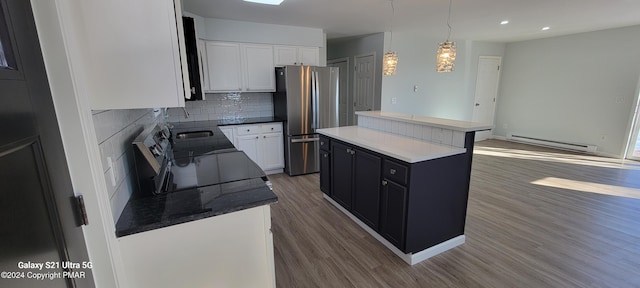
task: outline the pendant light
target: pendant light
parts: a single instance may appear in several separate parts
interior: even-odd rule
[[[448,30],[448,35],[446,41],[442,43],[439,43],[438,47],[436,63],[436,72],[450,72],[454,71],[454,64],[456,56],[456,43],[452,41],[449,41],[451,30],[450,20],[451,12],[452,0],[450,0],[449,7],[447,22]]]
[[[398,61],[398,54],[394,51],[389,51],[384,54],[383,59],[383,75],[395,75],[397,67]],[[392,46],[393,38],[393,31],[392,33],[393,25],[393,20],[395,13],[394,5],[393,0],[390,0],[391,4],[392,12],[392,22],[390,32],[390,47]]]

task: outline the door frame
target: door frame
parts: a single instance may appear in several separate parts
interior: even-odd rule
[[[640,160],[640,157],[635,157],[633,156],[637,139],[640,135],[640,78],[639,78],[635,93],[634,100],[635,105],[632,108],[629,121],[628,128],[629,126],[628,132],[629,131],[627,140],[625,148],[623,152],[622,159]]]
[[[327,60],[327,65],[343,62],[346,62],[347,66],[346,73],[346,78],[347,92],[351,91],[350,87],[351,83],[350,79],[351,75],[350,70],[350,57],[340,57],[342,58],[330,59],[332,60]],[[347,109],[348,107],[347,116],[347,123],[348,125],[352,125],[354,121],[351,117],[353,113],[353,106],[349,104],[352,103],[352,94],[348,93],[347,94]],[[340,75],[343,75],[343,71],[339,71]],[[339,77],[342,78],[342,76]]]
[[[357,124],[356,119],[355,112],[355,97],[356,93],[357,85],[355,85],[356,79],[355,80],[356,73],[355,69],[356,69],[357,58],[361,57],[372,56],[373,58],[373,66],[372,71],[374,71],[371,85],[373,86],[372,88],[373,94],[371,95],[372,99],[372,106],[373,104],[372,110],[375,109],[375,105],[376,83],[376,51],[369,52],[355,55],[354,56],[354,71],[353,90],[352,99],[353,103],[351,116],[353,117],[353,125]]]
[[[475,91],[477,87],[478,76],[478,72],[480,65],[480,61],[483,59],[489,59],[498,60],[499,71],[498,76],[496,80],[496,87],[495,100],[493,103],[493,115],[491,124],[495,126],[496,110],[496,105],[498,101],[499,94],[500,88],[500,81],[502,72],[501,68],[502,68],[502,56],[482,56],[482,55],[478,57],[478,63],[476,67],[476,79],[474,87],[474,96],[472,104],[473,105],[477,102],[477,98],[475,94]],[[472,107],[472,119],[474,119],[476,115],[476,110],[474,105]],[[493,134],[488,137],[490,140],[493,136]]]
[[[111,210],[111,206],[103,171],[101,161],[88,93],[90,93],[88,76],[83,69],[87,62],[80,56],[86,53],[83,44],[84,39],[78,38],[80,27],[75,24],[81,14],[81,6],[65,1],[31,1],[32,9],[42,52],[43,58],[60,130],[64,151],[74,151],[65,155],[75,193],[83,195],[89,224],[82,227],[90,259],[93,265],[94,282],[106,287],[120,287],[126,283],[126,273],[123,269],[118,240],[115,236],[115,223]]]

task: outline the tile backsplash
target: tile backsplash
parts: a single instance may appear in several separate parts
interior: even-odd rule
[[[185,118],[185,112],[180,108],[172,108],[168,109],[168,122],[175,122],[203,121],[208,120],[233,119],[256,117],[266,117],[273,116],[273,100],[271,93],[246,93],[234,92],[232,93],[220,93],[206,94],[204,101],[190,101],[186,102],[185,109],[189,114],[189,118]]]
[[[92,111],[92,115],[97,138],[105,180],[115,224],[130,197],[137,188],[137,182],[135,176],[132,141],[146,128],[157,123],[158,118],[154,117],[151,109],[128,109],[126,110],[108,110]],[[111,174],[112,170],[114,175],[113,180]]]

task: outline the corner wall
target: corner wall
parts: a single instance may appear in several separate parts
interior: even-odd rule
[[[496,110],[496,128],[494,135],[505,137],[508,133],[583,144],[597,145],[600,155],[622,157],[630,128],[640,74],[640,26],[629,27],[512,43],[507,44],[501,81],[501,87]]]
[[[375,52],[375,69],[374,106],[374,110],[380,110],[381,106],[382,76],[382,60],[384,52],[384,33],[378,33],[364,36],[345,39],[332,39],[327,41],[327,61],[343,58],[349,58],[350,69],[355,66],[355,56]],[[353,103],[354,73],[350,71],[349,76],[349,85],[348,90],[349,92],[348,103]],[[350,119],[352,124],[355,123],[356,120]],[[350,111],[349,115],[353,115],[353,111]],[[350,104],[350,109],[354,108]]]

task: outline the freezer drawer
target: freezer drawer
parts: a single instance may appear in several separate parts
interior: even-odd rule
[[[286,162],[285,171],[291,176],[319,172],[319,135],[303,135],[301,136],[288,136],[286,142],[287,146],[285,158]]]

